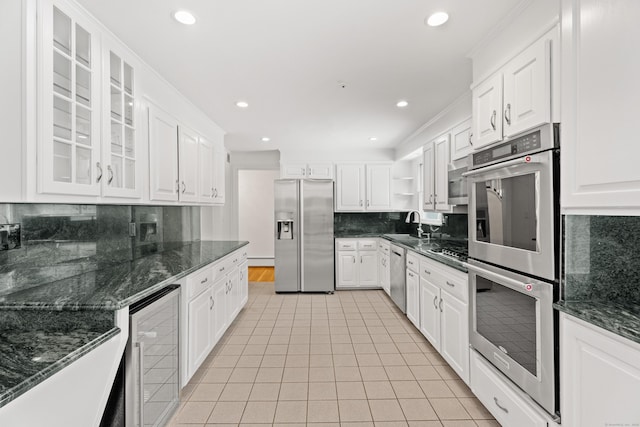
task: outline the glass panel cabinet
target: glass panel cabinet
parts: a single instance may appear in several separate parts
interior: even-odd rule
[[[94,30],[90,24],[80,19],[74,10],[40,1],[41,12],[39,25],[42,34],[40,56],[42,66],[39,70],[39,130],[38,183],[40,192],[62,194],[99,195],[100,164],[97,136],[99,132],[99,100],[97,96],[98,78],[96,58],[99,53]]]
[[[109,47],[108,41],[104,40],[103,47],[105,54],[103,59],[106,63],[104,68],[105,76],[103,80],[105,87],[104,95],[106,100],[103,120],[108,123],[107,130],[103,138],[103,161],[106,166],[106,180],[103,184],[103,195],[119,197],[140,197],[140,186],[137,174],[137,161],[138,151],[136,147],[136,124],[135,112],[137,92],[134,78],[135,72],[134,67],[121,55]]]
[[[73,3],[65,0],[39,0],[38,5],[38,150],[37,157],[38,193],[48,194],[137,198],[141,198],[141,182],[138,158],[140,151],[137,144],[136,102],[138,98],[134,60],[126,57],[126,49],[107,34],[102,34],[97,24]]]

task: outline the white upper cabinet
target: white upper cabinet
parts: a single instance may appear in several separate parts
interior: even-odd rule
[[[226,178],[225,169],[227,161],[227,154],[221,136],[220,141],[215,142],[214,149],[214,165],[213,163],[214,172],[213,176],[214,180],[214,198],[213,203],[223,205],[225,202],[225,186]]]
[[[101,118],[100,79],[100,48],[98,30],[72,5],[61,2],[54,5],[44,1],[38,3],[38,30],[37,111],[38,117],[37,172],[39,193],[98,196],[100,192],[100,181],[105,178],[100,163],[100,122]]]
[[[500,71],[473,89],[472,101],[473,119],[473,131],[474,148],[482,147],[493,143],[502,140],[502,74]]]
[[[336,166],[336,210],[341,211],[365,211],[365,164],[340,164]]]
[[[640,215],[640,168],[637,160],[640,156],[636,124],[640,111],[637,95],[640,91],[640,56],[636,54],[640,32],[637,19],[640,14],[640,2],[631,1],[621,2],[588,0],[572,1],[562,0],[562,42],[561,151],[561,204],[564,212],[603,215]]]
[[[435,152],[433,142],[424,145],[423,158],[423,210],[434,210],[434,201],[433,196],[435,192],[435,177],[434,170]]]
[[[178,139],[179,178],[180,184],[180,193],[179,200],[185,202],[199,202],[198,184],[199,176],[198,160],[199,150],[199,135],[185,126],[179,126]]]
[[[391,164],[338,164],[336,167],[336,211],[386,211],[391,209]]]
[[[103,123],[102,168],[105,175],[102,180],[102,194],[106,196],[140,198],[142,193],[141,175],[140,171],[142,163],[140,157],[143,146],[140,141],[139,134],[139,126],[137,114],[138,98],[137,70],[134,66],[135,62],[115,46],[110,43],[107,38],[103,36],[103,103],[110,107],[103,109]]]
[[[386,164],[384,165],[366,165],[366,172],[367,176],[366,185],[367,186],[366,193],[366,210],[389,210],[391,207],[391,166]]]
[[[473,132],[473,148],[477,149],[494,143],[551,121],[551,42],[546,36],[541,38],[507,63],[504,67],[472,89]]]
[[[471,119],[469,119],[452,129],[451,133],[450,154],[451,161],[467,158],[466,157],[470,154],[473,149],[472,136],[471,131],[472,123]]]
[[[201,137],[199,139],[198,170],[199,168],[198,197],[199,201],[203,203],[213,203],[214,197],[214,148],[213,143]]]
[[[173,117],[156,107],[150,105],[149,110],[149,145],[150,171],[150,199],[153,201],[178,201],[179,193],[178,160],[178,122]]]
[[[506,65],[503,72],[503,82],[504,86],[503,101],[504,109],[503,113],[504,123],[503,132],[505,137],[515,135],[539,125],[550,122],[551,99],[550,101],[551,87],[550,42],[542,38],[515,58]]]
[[[281,178],[298,179],[333,179],[333,164],[329,163],[289,163],[281,165]]]
[[[423,210],[430,211],[448,211],[452,208],[448,203],[448,171],[450,134],[446,133],[435,140],[425,145],[423,153],[423,189],[424,195]]]
[[[434,192],[435,209],[439,211],[447,211],[451,208],[448,202],[448,176],[449,154],[450,147],[449,146],[449,134],[446,134],[434,141],[435,159],[434,169],[435,179],[435,194]]]

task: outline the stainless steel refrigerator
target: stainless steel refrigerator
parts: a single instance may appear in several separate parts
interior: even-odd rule
[[[308,180],[283,179],[275,181],[275,292],[322,292],[333,293],[335,288],[334,269],[334,188],[332,180]]]

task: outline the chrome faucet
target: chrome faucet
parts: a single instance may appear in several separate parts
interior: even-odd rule
[[[419,225],[417,229],[417,234],[418,238],[422,238],[422,236],[424,232],[422,228],[421,215],[420,211],[416,210],[413,210],[408,213],[406,218],[405,221],[407,223],[413,222],[414,223],[418,223]],[[412,214],[415,214],[413,213],[417,214],[417,221],[415,219],[415,215],[413,221],[411,221]]]

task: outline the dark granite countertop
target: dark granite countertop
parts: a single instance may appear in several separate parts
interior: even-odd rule
[[[554,305],[554,308],[562,312],[580,319],[640,344],[640,309],[637,305],[627,306],[601,301],[560,301]]]
[[[171,283],[210,263],[215,261],[248,244],[246,241],[198,241],[196,242],[164,244],[160,252],[133,260],[110,265],[104,268],[29,288],[0,297],[0,308],[35,308],[60,310],[101,309],[117,310],[138,301]]]
[[[133,260],[109,265],[104,268],[29,288],[0,297],[0,403],[1,407],[95,348],[121,332],[114,324],[114,311],[138,301],[180,278],[208,264],[218,260],[249,243],[245,241],[204,241],[198,242],[163,244],[162,251]]]
[[[462,272],[467,273],[467,269],[462,262],[450,257],[445,256],[439,253],[431,252],[430,249],[437,248],[448,249],[448,242],[455,242],[459,244],[460,240],[439,239],[431,239],[429,243],[425,242],[425,239],[420,240],[415,237],[403,238],[394,238],[393,235],[365,233],[359,233],[361,234],[335,235],[335,238],[376,238],[381,237],[393,243],[401,246],[418,254],[432,259]]]
[[[1,407],[67,366],[74,361],[120,333],[120,329],[114,326],[114,312],[97,310],[85,311],[0,310],[0,317],[0,393],[0,407]]]

